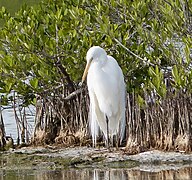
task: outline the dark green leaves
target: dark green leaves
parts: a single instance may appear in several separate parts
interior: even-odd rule
[[[164,82],[164,76],[162,71],[160,70],[159,70],[158,66],[155,66],[155,68],[151,67],[149,69],[149,73],[150,79],[149,83],[149,87],[152,91],[154,89],[159,96],[161,97],[165,97],[167,89],[165,88],[167,88]]]
[[[154,1],[128,1],[124,0],[116,1],[99,1],[94,0],[72,1],[54,1],[45,1],[34,7],[22,7],[12,18],[3,6],[0,12],[0,17],[6,21],[0,33],[0,44],[1,56],[0,54],[1,89],[6,92],[12,90],[16,90],[21,94],[32,92],[42,94],[42,92],[64,83],[67,87],[66,73],[72,82],[76,82],[80,81],[86,63],[85,58],[86,52],[92,45],[99,45],[105,48],[108,54],[112,55],[118,62],[123,70],[126,79],[128,91],[140,93],[145,90],[155,90],[159,96],[165,96],[167,91],[165,81],[168,76],[172,83],[173,88],[181,88],[186,87],[191,80],[190,66],[191,62],[191,37],[189,33],[187,15],[180,1],[172,1],[166,2],[162,0]],[[125,48],[121,47],[114,39],[119,41],[133,53],[128,52]],[[65,70],[65,74],[62,73],[60,63]],[[138,96],[140,101],[142,105],[142,96]],[[28,78],[29,84],[24,83]],[[178,44],[181,44],[183,48],[179,48]],[[171,67],[167,72],[167,67]],[[132,54],[136,54],[139,58]]]

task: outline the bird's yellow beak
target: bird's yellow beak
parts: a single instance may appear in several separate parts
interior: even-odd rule
[[[83,83],[84,82],[86,77],[91,64],[92,60],[92,58],[86,65],[83,75],[81,83]]]

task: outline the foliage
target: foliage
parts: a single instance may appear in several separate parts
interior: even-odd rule
[[[188,83],[187,79],[191,79],[191,74],[189,68],[191,61],[190,55],[191,47],[191,37],[186,16],[191,16],[191,8],[190,4],[185,4],[189,11],[183,9],[182,1],[164,1],[160,0],[156,1],[127,1],[123,0],[115,1],[63,1],[58,1],[51,0],[40,3],[38,7],[29,7],[25,6],[12,17],[3,6],[1,10],[1,16],[6,22],[0,33],[1,41],[1,57],[0,61],[1,67],[1,92],[9,92],[13,89],[23,95],[36,93],[38,94],[58,86],[62,84],[80,81],[83,69],[85,65],[85,54],[88,48],[93,45],[98,45],[102,46],[112,55],[118,60],[124,72],[127,82],[128,91],[140,91],[141,85],[144,83],[148,89],[150,87],[158,90],[163,85],[164,91],[159,93],[160,96],[165,95],[164,78],[165,74],[160,69],[166,70],[169,66],[173,67],[171,76],[173,79],[175,87],[184,87]],[[116,39],[142,59],[139,59],[131,55],[121,46],[113,40]],[[64,71],[61,70],[60,63],[64,67]],[[178,49],[178,43],[182,49]]]

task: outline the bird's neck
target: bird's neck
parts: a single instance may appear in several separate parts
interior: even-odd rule
[[[105,64],[107,63],[107,57],[105,56],[100,56],[102,57],[98,58],[98,66],[102,67],[106,65]]]

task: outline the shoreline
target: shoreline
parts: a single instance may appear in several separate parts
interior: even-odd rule
[[[110,168],[115,169],[128,169],[152,172],[157,172],[165,170],[177,170],[183,168],[192,168],[192,153],[170,152],[164,152],[156,150],[148,151],[133,155],[128,155],[122,150],[118,150],[113,149],[109,153],[108,149],[104,148],[75,147],[63,148],[57,149],[44,147],[23,147],[19,149],[11,149],[7,151],[0,153],[1,169],[7,170],[26,169],[42,169],[47,170],[76,168],[80,169],[89,168],[93,168],[106,169]]]

